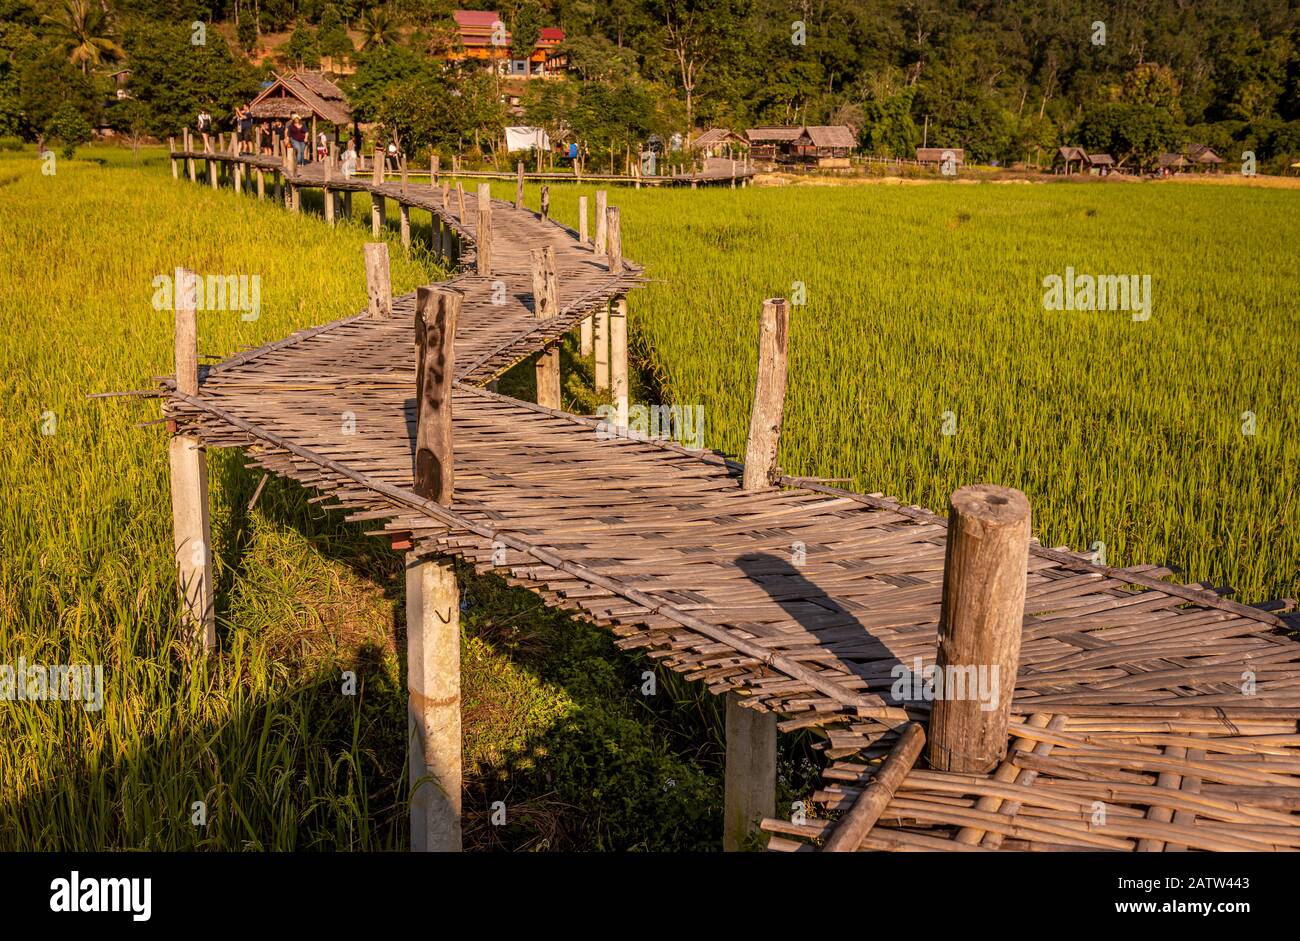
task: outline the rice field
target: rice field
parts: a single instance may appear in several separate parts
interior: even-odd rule
[[[931,186],[611,191],[622,211],[625,248],[656,280],[629,301],[644,394],[705,407],[707,444],[740,454],[748,423],[761,299],[805,295],[794,311],[782,465],[787,472],[832,478],[940,510],[952,488],[979,480],[1015,486],[1029,494],[1041,542],[1103,552],[1108,564],[1165,563],[1253,600],[1300,594],[1296,348],[1300,270],[1296,192],[1192,185]],[[399,849],[405,846],[404,703],[400,649],[400,560],[388,547],[308,503],[297,485],[273,480],[250,508],[259,476],[220,451],[210,461],[221,656],[196,669],[178,655],[164,438],[152,400],[84,398],[88,392],[141,388],[171,369],[171,318],[151,309],[152,278],[182,262],[202,271],[261,275],[261,316],[250,321],[230,311],[200,313],[200,352],[218,357],[363,308],[362,226],[328,227],[233,194],[172,182],[160,153],[91,149],[107,167],[78,159],[45,178],[31,153],[0,155],[0,494],[0,662],[104,663],[105,709],[0,707],[0,849]],[[635,694],[644,665],[525,594],[463,573],[468,848],[704,849],[716,842],[720,802],[716,702],[674,688],[654,704]],[[1151,275],[1151,319],[1136,322],[1127,312],[1044,309],[1044,277],[1077,273]],[[442,276],[430,257],[392,250],[395,291]],[[567,349],[566,405],[590,410],[589,368]],[[552,186],[552,214],[575,224],[577,196],[593,187]],[[782,785],[796,799],[808,770],[793,751],[783,756]],[[511,805],[510,827],[488,826],[487,805],[500,797]],[[502,391],[529,394],[530,368],[503,379]],[[339,696],[340,670],[363,677],[358,697]],[[195,800],[209,809],[204,827],[191,822]]]
[[[631,299],[631,324],[672,401],[706,407],[705,437],[711,446],[743,456],[755,370],[758,309],[764,297],[807,298],[793,309],[788,392],[780,459],[786,473],[847,479],[847,486],[944,511],[949,492],[966,483],[990,482],[1022,489],[1033,505],[1035,532],[1044,544],[1098,552],[1112,565],[1159,563],[1178,567],[1184,579],[1234,587],[1243,601],[1300,595],[1300,380],[1295,369],[1300,328],[1300,191],[1223,186],[1051,184],[809,187],[618,191],[626,254],[647,265],[656,282]],[[1044,309],[1045,277],[1077,274],[1151,276],[1150,318],[1136,321],[1132,312]],[[576,217],[576,191],[567,186],[553,195],[554,213],[569,223]]]

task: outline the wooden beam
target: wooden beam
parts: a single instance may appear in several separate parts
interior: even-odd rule
[[[605,190],[597,190],[595,196],[595,213],[596,223],[595,252],[598,256],[606,253],[607,237],[607,194]]]
[[[386,317],[392,315],[392,300],[389,256],[387,243],[383,242],[365,243],[364,252],[368,299],[368,317]]]
[[[777,714],[743,707],[737,693],[726,693],[725,721],[725,748],[723,850],[729,852],[742,850],[757,830],[760,820],[775,815]]]
[[[758,367],[742,484],[744,490],[759,490],[770,486],[778,476],[777,463],[787,379],[789,319],[789,305],[785,299],[773,298],[763,302],[760,321]]]
[[[517,164],[516,190],[514,208],[521,211],[524,207],[524,165],[521,159]]]
[[[616,207],[610,207],[606,210],[607,222],[607,245],[608,269],[613,274],[620,274],[623,270],[622,256],[620,210]]]
[[[174,556],[182,602],[182,632],[190,648],[198,653],[216,649],[215,620],[206,452],[199,437],[178,432],[169,441],[170,490],[174,530]],[[197,396],[199,392],[197,342],[197,275],[185,269],[177,269],[174,290],[175,325],[174,342],[176,390],[184,395]]]
[[[544,184],[541,188],[540,203],[540,218],[544,221],[549,220],[550,200],[550,193],[549,186]]]
[[[555,265],[555,253],[553,245],[530,251],[534,300],[534,311],[536,319],[550,319],[558,313],[558,286]],[[535,366],[536,394],[537,404],[547,408],[561,409],[561,383],[559,353],[558,346],[553,343],[539,353]]]
[[[459,852],[462,848],[462,759],[459,594],[451,561],[422,558],[413,552],[407,555],[406,582],[409,763],[411,851],[421,852]],[[454,496],[454,461],[452,417],[452,391],[455,369],[454,335],[463,297],[458,291],[442,287],[422,287],[417,290],[415,328],[417,352],[415,494],[449,508]]]
[[[934,770],[973,773],[991,772],[1006,755],[1008,721],[1018,666],[1024,611],[1031,518],[1030,504],[1022,492],[1009,488],[980,484],[960,488],[950,497],[938,650],[935,669],[936,695],[930,718],[927,759]]]
[[[492,271],[492,213],[490,185],[486,183],[479,183],[477,190],[476,272],[479,276],[488,277]]]
[[[595,345],[594,355],[595,359],[595,389],[599,392],[607,391],[610,385],[609,374],[609,343],[610,315],[609,304],[602,304],[598,309],[595,315],[594,341]]]
[[[823,845],[823,852],[856,852],[879,818],[917,760],[925,741],[924,729],[919,723],[913,722],[905,726],[897,741],[869,784],[859,793],[848,813],[840,818],[830,836]]]
[[[627,427],[629,408],[629,396],[627,354],[627,301],[625,296],[615,299],[611,307],[609,321],[610,353],[610,375],[611,391],[616,412],[616,425],[620,428]]]
[[[579,242],[584,245],[589,244],[588,218],[588,198],[584,195],[579,197],[578,202],[579,224]]]

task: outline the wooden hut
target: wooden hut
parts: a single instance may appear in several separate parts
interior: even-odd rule
[[[750,148],[749,142],[731,130],[723,128],[709,128],[691,143],[691,147],[705,157],[735,157],[744,155]]]
[[[1087,166],[1088,156],[1084,148],[1069,146],[1060,146],[1054,160],[1054,172],[1069,175],[1076,172],[1082,173]]]
[[[1220,166],[1225,161],[1208,146],[1203,144],[1191,144],[1185,150],[1185,155],[1190,167],[1201,172],[1217,172]]]
[[[857,145],[856,137],[852,129],[843,125],[833,126],[808,126],[803,128],[800,134],[790,145],[790,156],[795,161],[826,169],[842,169],[850,167],[850,158]]]
[[[297,71],[284,75],[276,74],[275,79],[254,98],[248,109],[255,121],[288,120],[295,112],[305,119],[310,118],[311,141],[313,150],[317,139],[318,121],[333,125],[335,129],[335,141],[341,140],[342,131],[352,122],[350,107],[341,89],[318,72]]]
[[[745,130],[745,136],[750,146],[752,157],[756,160],[774,162],[789,157],[793,143],[803,134],[804,128],[796,126],[761,126]]]
[[[1105,176],[1114,171],[1115,165],[1114,159],[1108,154],[1089,154],[1085,156],[1090,173],[1094,175],[1100,175]]]
[[[1169,175],[1186,171],[1190,164],[1186,157],[1180,153],[1164,153],[1159,156],[1157,163],[1158,170],[1163,175]]]

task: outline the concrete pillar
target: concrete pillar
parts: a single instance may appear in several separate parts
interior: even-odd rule
[[[775,816],[776,784],[776,714],[769,712],[761,713],[740,706],[738,695],[730,691],[726,696],[726,753],[725,762],[723,851],[735,852],[743,847],[761,819]]]

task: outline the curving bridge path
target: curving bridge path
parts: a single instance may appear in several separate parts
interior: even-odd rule
[[[420,556],[458,556],[614,633],[621,647],[637,649],[728,698],[728,814],[763,815],[771,849],[1023,849],[1288,849],[1300,847],[1300,656],[1286,613],[1234,603],[1207,586],[1176,584],[1162,567],[1106,568],[1067,550],[1030,545],[1020,653],[1006,759],[987,775],[925,770],[899,731],[928,717],[931,704],[890,692],[900,674],[935,662],[948,530],[944,518],[880,495],[863,495],[786,477],[761,490],[742,489],[740,465],[712,452],[688,450],[664,441],[599,434],[598,421],[502,396],[484,388],[494,378],[626,295],[643,277],[635,264],[618,273],[572,230],[507,202],[493,201],[492,276],[461,273],[450,283],[465,294],[455,336],[457,375],[453,397],[455,489],[450,507],[434,505],[413,492],[414,295],[395,298],[390,318],[358,314],[237,355],[205,371],[196,395],[166,383],[166,416],[208,446],[243,448],[258,466],[300,482]],[[278,159],[177,151],[173,163],[207,160],[285,176],[286,185],[364,192],[430,215],[461,242],[463,264],[475,257],[477,200],[466,192],[466,211],[433,186],[324,178],[319,166],[288,170]],[[815,729],[830,761],[815,802],[858,822],[852,832],[823,815],[778,820],[768,794],[763,754],[776,729]],[[556,317],[536,319],[529,251],[546,246],[555,251],[560,301]],[[752,821],[728,829],[733,846]],[[344,433],[342,414],[355,415],[355,433]]]

